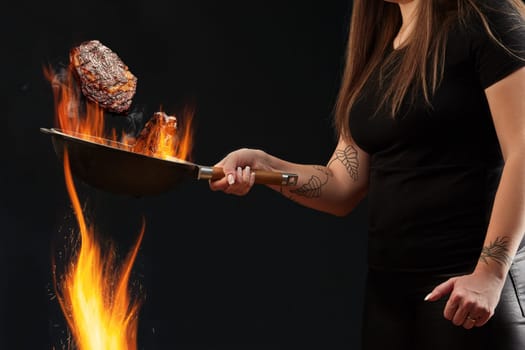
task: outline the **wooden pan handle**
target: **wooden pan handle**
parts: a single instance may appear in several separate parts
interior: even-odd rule
[[[255,183],[258,184],[281,185],[284,186],[293,185],[297,185],[298,175],[295,174],[278,172],[260,170],[254,169],[253,171],[255,174]],[[200,166],[198,179],[217,180],[225,176],[223,168],[219,167],[210,167]]]

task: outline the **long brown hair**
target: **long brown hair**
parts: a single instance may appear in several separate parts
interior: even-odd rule
[[[389,84],[385,88],[381,102],[377,109],[386,107],[393,118],[406,98],[414,98],[416,91],[422,93],[426,103],[430,105],[431,96],[439,85],[442,73],[444,54],[448,32],[454,20],[464,21],[468,16],[475,15],[479,17],[490,37],[501,45],[491,30],[480,3],[485,0],[421,0],[415,16],[415,29],[403,50],[403,58],[397,62]],[[350,111],[361,92],[365,83],[370,77],[374,70],[392,64],[392,56],[385,58],[384,54],[392,43],[402,24],[401,14],[398,4],[379,0],[354,0],[353,5],[344,70],[335,106],[334,128],[337,133],[347,140],[351,139],[349,128]],[[525,6],[522,0],[498,0],[509,5],[524,18]]]

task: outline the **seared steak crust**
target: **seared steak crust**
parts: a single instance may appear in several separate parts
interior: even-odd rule
[[[130,71],[117,54],[97,40],[90,40],[82,43],[70,51],[70,63],[75,70],[79,79],[82,92],[86,98],[96,103],[105,110],[116,113],[123,113],[127,112],[131,105],[133,97],[136,91],[137,79]]]

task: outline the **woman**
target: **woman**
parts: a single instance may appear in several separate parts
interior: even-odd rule
[[[325,166],[292,163],[270,155],[261,150],[243,149],[232,152],[216,165],[224,167],[225,178],[209,183],[212,190],[244,196],[254,184],[254,168],[295,173],[300,176],[296,187],[269,186],[305,206],[336,215],[346,215],[367,195],[369,207],[368,265],[362,339],[364,349],[525,349],[525,13],[525,7],[520,0],[354,0],[345,70],[336,105],[334,123],[338,138],[336,149]]]

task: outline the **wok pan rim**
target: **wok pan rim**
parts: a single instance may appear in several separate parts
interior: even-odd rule
[[[122,144],[123,148],[116,147],[115,143],[105,144],[101,143],[112,140],[87,135],[91,139],[85,139],[74,134],[55,128],[40,128],[41,132],[51,136],[56,155],[63,161],[66,150],[69,154],[70,164],[72,173],[79,179],[94,188],[119,195],[127,195],[135,198],[156,195],[169,191],[185,180],[198,178],[201,167],[193,163],[176,159],[163,159],[131,151],[129,146]],[[97,138],[102,141],[96,143]]]
[[[67,132],[58,128],[45,128],[41,127],[40,131],[44,133],[61,137],[67,140],[85,144],[92,147],[101,148],[105,148],[113,151],[126,153],[136,157],[146,159],[149,161],[156,160],[154,161],[165,162],[172,164],[183,165],[194,168],[199,168],[198,164],[175,157],[171,156],[167,158],[161,158],[147,155],[129,150],[130,147],[120,142],[89,135],[85,135],[86,137],[108,141],[114,144],[122,145],[122,148],[113,146],[99,142],[91,141],[75,135],[73,134],[82,135],[74,132]]]

